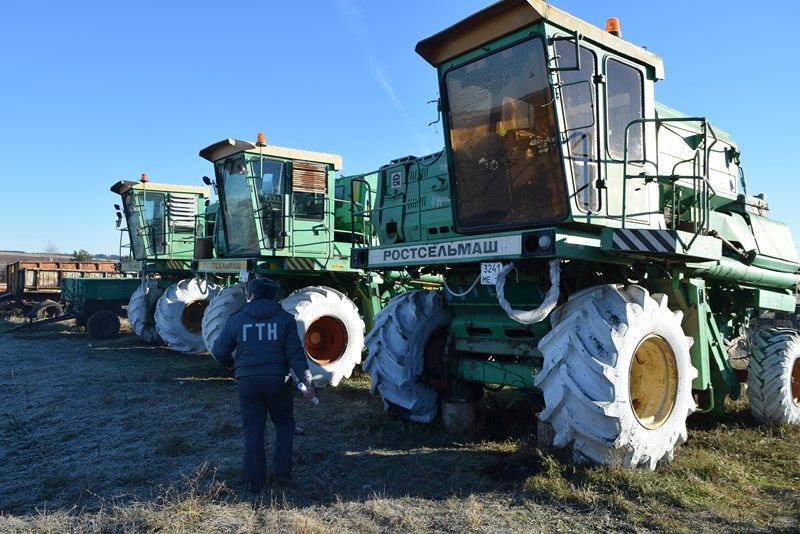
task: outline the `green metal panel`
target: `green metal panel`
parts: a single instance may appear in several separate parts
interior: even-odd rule
[[[800,265],[790,261],[760,255],[756,255],[752,260],[751,266],[762,268],[768,270],[777,271],[781,273],[791,273],[796,274],[800,273]]]
[[[470,304],[455,304],[451,302],[452,317],[451,322],[451,330],[456,350],[460,352],[505,355],[529,358],[539,356],[537,348],[538,342],[549,330],[549,323],[545,322],[534,325],[522,325],[510,319],[496,304],[496,298],[493,306],[487,306],[476,303],[474,299],[469,299]]]
[[[708,390],[711,383],[711,375],[708,337],[706,325],[700,305],[700,301],[704,300],[705,285],[702,280],[688,281],[682,284],[677,280],[667,280],[661,282],[660,290],[670,295],[670,304],[679,308],[683,313],[682,327],[687,336],[691,338],[693,343],[690,349],[690,355],[694,368],[698,371],[698,375],[693,382],[693,390]]]
[[[752,306],[758,309],[788,312],[794,312],[796,307],[796,297],[788,291],[780,292],[761,289],[752,289]]]
[[[447,158],[443,151],[418,158],[409,156],[395,160],[368,175],[362,175],[364,179],[374,179],[375,195],[375,203],[368,216],[379,241],[384,244],[408,242],[421,242],[454,236],[450,198]]]
[[[454,371],[454,378],[467,381],[485,384],[505,385],[520,388],[533,388],[535,375],[541,370],[541,366],[533,363],[512,363],[496,361],[489,361],[464,358],[460,358],[455,361]]]
[[[674,119],[679,118],[686,118],[687,115],[660,102],[655,102],[655,109],[656,115],[660,118]],[[731,135],[726,131],[716,127],[714,129],[717,136],[720,140],[732,145],[736,146]],[[701,134],[702,130],[695,124],[687,123],[685,127],[686,128],[694,130],[697,134]]]
[[[192,260],[147,259],[142,261],[134,260],[121,261],[118,265],[118,271],[125,273],[154,274],[186,274],[191,270]]]
[[[712,211],[710,214],[710,228],[717,231],[720,236],[725,239],[740,246],[745,253],[754,255],[757,251],[757,247],[755,239],[749,226],[742,215],[737,213],[724,213]]]
[[[133,278],[65,278],[62,282],[62,299],[66,302],[73,305],[80,305],[90,300],[123,300],[127,301],[141,284],[141,280]]]
[[[541,357],[537,349],[537,344],[536,340],[522,340],[500,336],[496,337],[474,337],[465,336],[461,337],[455,337],[454,342],[455,350],[459,352],[477,354],[485,354],[520,357],[524,358]],[[459,330],[459,324],[453,324],[454,330]]]
[[[734,399],[739,398],[740,388],[738,379],[730,364],[725,348],[725,340],[719,329],[709,302],[705,280],[698,279],[686,279],[682,280],[674,279],[654,282],[654,286],[659,290],[670,295],[670,305],[677,307],[683,312],[682,329],[693,341],[690,352],[692,364],[698,372],[692,386],[694,390],[711,392],[707,397],[706,405],[698,407],[702,411],[711,411],[719,408],[716,404],[728,394]]]
[[[788,261],[796,264],[800,264],[800,260],[792,238],[791,233],[787,225],[755,214],[748,214],[750,224],[758,246],[759,254],[770,257]]]
[[[577,229],[557,228],[555,236],[555,257],[574,259],[586,261],[604,261],[615,262],[615,258],[611,257],[603,251],[601,235],[595,232],[575,230]],[[618,260],[622,263],[626,260]]]

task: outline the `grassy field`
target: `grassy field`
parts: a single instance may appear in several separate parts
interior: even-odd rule
[[[562,458],[539,452],[533,444],[536,405],[511,391],[491,394],[481,404],[482,429],[471,439],[446,434],[438,427],[412,424],[383,413],[381,401],[368,395],[368,379],[361,377],[322,392],[318,408],[297,399],[296,416],[305,433],[295,439],[295,485],[283,499],[268,492],[254,499],[244,491],[240,466],[241,426],[232,381],[209,357],[180,355],[144,345],[130,334],[109,342],[95,342],[66,324],[0,338],[0,531],[93,531],[248,532],[257,530],[310,532],[463,531],[737,531],[746,530],[797,531],[800,526],[800,428],[757,427],[741,401],[723,421],[694,416],[690,420],[690,440],[670,467],[654,472],[573,467]]]

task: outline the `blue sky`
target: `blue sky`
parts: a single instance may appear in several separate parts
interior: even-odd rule
[[[98,253],[117,252],[111,183],[147,172],[152,181],[199,185],[211,166],[196,155],[200,149],[227,136],[252,140],[262,130],[271,144],[342,154],[347,174],[371,170],[393,158],[436,151],[443,145],[441,128],[427,126],[436,116],[434,106],[425,103],[437,97],[435,70],[414,53],[415,43],[488,4],[488,0],[408,0],[401,2],[357,0],[270,2],[142,2],[15,2],[4,5],[0,38],[0,156],[0,249],[43,250],[50,240],[63,252],[82,247]],[[664,57],[666,78],[655,86],[657,99],[690,115],[704,115],[731,133],[740,146],[751,193],[767,192],[774,218],[788,223],[800,239],[800,178],[795,160],[800,108],[796,99],[799,67],[796,23],[800,10],[792,1],[766,1],[761,3],[684,1],[650,2],[552,0],[556,6],[601,27],[608,16],[620,17],[624,37]]]

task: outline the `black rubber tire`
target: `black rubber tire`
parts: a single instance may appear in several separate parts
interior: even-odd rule
[[[751,412],[758,421],[765,424],[788,425],[800,425],[800,399],[798,395],[797,374],[800,369],[800,333],[792,329],[780,328],[770,328],[759,333],[754,344],[749,366],[748,379],[748,393]]]
[[[640,467],[651,470],[672,460],[676,449],[687,440],[686,418],[696,409],[691,393],[692,380],[698,375],[688,355],[692,340],[686,336],[681,326],[683,313],[669,309],[667,295],[650,292],[641,286],[601,285],[571,295],[568,301],[551,314],[552,330],[539,341],[538,348],[544,359],[542,371],[535,377],[534,383],[542,392],[546,408],[538,415],[542,429],[538,441],[546,447],[571,448],[574,462],[629,467]],[[638,415],[635,406],[640,397],[630,390],[634,361],[639,361],[643,341],[652,339],[660,340],[653,350],[656,354],[670,353],[674,366],[671,375],[672,405],[659,422],[653,424]],[[640,371],[651,377],[658,368],[654,366],[642,366]],[[646,389],[645,393],[658,400],[656,393]],[[545,443],[547,433],[553,442]],[[668,378],[659,382],[667,385]]]
[[[119,318],[115,313],[108,310],[101,310],[92,314],[87,321],[87,331],[94,339],[111,339],[119,335],[120,323]]]
[[[58,302],[48,299],[36,304],[30,311],[28,314],[30,318],[40,320],[48,319],[57,317],[63,314],[63,306]]]
[[[396,406],[400,415],[414,422],[431,423],[438,413],[438,391],[417,379],[424,373],[424,353],[427,343],[438,328],[449,326],[450,314],[442,294],[436,291],[417,290],[394,296],[375,318],[374,325],[365,341],[369,354],[363,364],[363,369],[371,378],[370,393],[379,393],[384,401],[384,408],[388,411],[390,407]]]

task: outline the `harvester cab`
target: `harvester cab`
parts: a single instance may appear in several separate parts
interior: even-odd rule
[[[120,181],[111,186],[111,191],[121,196],[122,206],[121,212],[127,226],[120,231],[127,234],[130,259],[132,263],[126,263],[120,267],[125,271],[147,272],[148,265],[152,265],[156,262],[172,261],[176,265],[182,265],[186,271],[194,255],[195,236],[199,233],[203,236],[205,231],[202,222],[206,209],[206,201],[209,196],[209,188],[168,184],[149,183],[144,173],[139,181]]]
[[[199,155],[213,163],[218,191],[226,225],[227,249],[219,255],[231,258],[247,258],[300,255],[311,257],[329,258],[349,256],[349,247],[340,246],[334,236],[335,231],[333,201],[336,181],[335,172],[342,168],[342,158],[337,155],[265,145],[262,138],[254,144],[246,141],[227,139],[203,149]],[[349,234],[344,243],[349,243]]]
[[[111,191],[121,196],[121,206],[117,205],[118,228],[124,218],[126,225],[120,229],[120,272],[141,274],[143,284],[131,297],[127,310],[129,322],[136,333],[146,341],[154,343],[161,341],[155,325],[156,304],[168,285],[190,273],[197,239],[215,233],[213,205],[208,207],[209,189],[205,187],[151,183],[144,173],[139,181],[120,181],[111,186]],[[127,236],[128,244],[124,244],[123,236]]]
[[[476,401],[485,387],[510,386],[540,391],[545,406],[539,416],[544,445],[571,448],[577,460],[652,468],[669,459],[686,435],[686,416],[693,411],[721,412],[726,397],[737,398],[746,375],[754,414],[763,421],[800,423],[800,377],[800,336],[792,332],[764,334],[753,348],[747,342],[748,319],[761,310],[793,311],[800,263],[788,226],[768,219],[766,198],[746,195],[738,148],[729,135],[701,117],[688,117],[655,101],[654,83],[665,76],[661,58],[621,38],[617,20],[604,31],[539,0],[500,1],[418,44],[416,51],[438,71],[445,152],[421,158],[402,158],[380,168],[375,207],[358,212],[379,237],[380,245],[354,249],[352,267],[382,272],[391,268],[444,276],[443,292],[408,292],[385,306],[367,339],[369,356],[363,365],[383,399],[417,421],[429,421],[438,414],[438,401]],[[753,357],[735,361],[743,346]],[[780,383],[765,386],[780,371]]]
[[[371,205],[374,200],[367,197],[374,188],[377,176],[337,177],[343,161],[338,155],[267,145],[261,133],[255,142],[226,139],[201,150],[199,155],[214,165],[214,180],[204,179],[218,192],[217,231],[213,257],[198,254],[195,258],[192,275],[167,289],[157,306],[156,323],[159,334],[170,347],[181,352],[197,353],[212,349],[228,318],[246,305],[249,281],[258,276],[268,276],[281,283],[283,308],[295,316],[316,384],[338,384],[361,361],[365,323],[370,321],[381,305],[382,278],[350,267],[351,231],[360,232],[351,212],[354,204]],[[357,191],[353,199],[344,197],[353,190]]]

